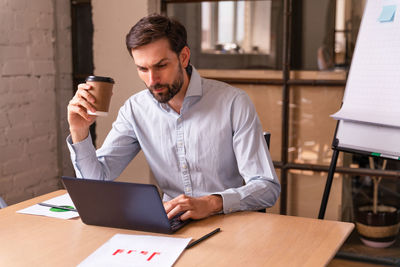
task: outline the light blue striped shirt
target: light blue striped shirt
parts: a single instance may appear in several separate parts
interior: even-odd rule
[[[96,151],[92,144],[90,136],[81,142],[73,144],[69,136],[67,140],[77,177],[93,179],[112,180],[118,177],[138,152],[142,149],[155,178],[164,194],[163,200],[167,201],[181,194],[196,197],[218,193],[223,199],[223,212],[228,213],[243,210],[256,210],[274,205],[280,193],[280,186],[264,139],[260,122],[252,102],[244,91],[218,81],[201,78],[194,67],[180,114],[171,109],[168,104],[162,104],[155,100],[147,89],[130,97],[120,109],[119,114],[101,148]]]

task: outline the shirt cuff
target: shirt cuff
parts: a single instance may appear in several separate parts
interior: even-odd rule
[[[220,193],[215,193],[221,195],[223,200],[223,210],[224,214],[232,213],[233,212],[240,211],[240,194],[231,189],[229,189],[225,191]]]
[[[93,154],[96,154],[96,150],[94,146],[93,145],[91,135],[89,134],[87,138],[79,142],[74,144],[70,135],[68,136],[66,140],[68,147],[70,151],[72,161],[75,162],[84,159],[88,157],[93,156]]]

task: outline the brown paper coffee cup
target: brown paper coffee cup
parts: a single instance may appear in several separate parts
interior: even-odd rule
[[[110,104],[111,100],[112,92],[114,81],[111,77],[93,76],[88,76],[86,79],[86,83],[92,86],[92,89],[88,91],[95,97],[95,103],[92,104],[96,108],[96,112],[90,112],[88,109],[87,113],[91,115],[102,116],[107,116],[108,114]]]

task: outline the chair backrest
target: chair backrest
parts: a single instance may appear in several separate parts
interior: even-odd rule
[[[0,197],[0,208],[4,208],[8,206],[7,205],[4,200]]]
[[[269,132],[263,132],[264,137],[267,144],[268,149],[270,149],[270,143],[271,133]],[[262,210],[258,210],[258,212],[266,213],[266,209],[260,209]]]
[[[270,147],[270,143],[271,133],[269,132],[263,132],[264,137],[267,144],[268,150]]]

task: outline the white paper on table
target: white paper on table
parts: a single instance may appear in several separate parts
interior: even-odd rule
[[[79,264],[78,267],[101,266],[114,266],[118,267],[127,266],[172,266],[190,241],[192,238],[179,238],[156,236],[140,235],[116,234]]]
[[[72,211],[61,211],[57,212],[51,210],[52,208],[36,204],[30,207],[17,211],[17,213],[36,215],[46,216],[56,218],[65,219],[69,219],[74,218],[79,216],[78,212]],[[54,198],[53,198],[43,202],[44,203],[60,206],[69,206],[74,207],[74,205],[68,193],[65,194]]]

